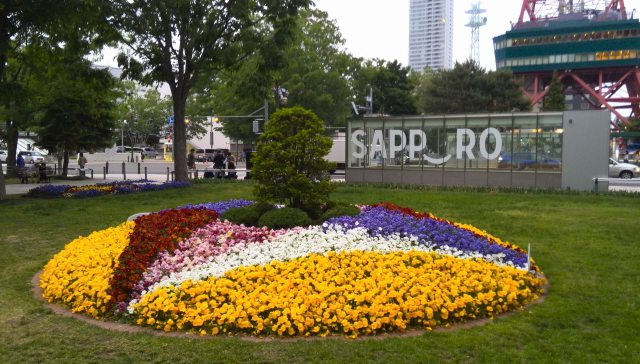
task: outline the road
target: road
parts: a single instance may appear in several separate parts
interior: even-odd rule
[[[633,192],[640,193],[640,178],[627,179],[613,178],[609,178],[609,191],[620,191]]]

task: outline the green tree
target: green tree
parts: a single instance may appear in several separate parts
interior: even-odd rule
[[[168,116],[171,115],[171,100],[161,97],[160,93],[155,89],[151,88],[142,92],[136,84],[130,81],[124,81],[124,94],[117,106],[117,118],[130,145],[135,146],[149,144],[156,144],[158,141],[158,136],[167,123]],[[127,123],[125,127],[124,123],[125,119]],[[118,145],[122,142],[118,140]]]
[[[86,150],[90,151],[100,148],[113,145],[113,131],[115,127],[115,103],[118,96],[117,89],[117,80],[110,75],[107,70],[97,70],[92,68],[89,61],[81,60],[71,60],[49,65],[46,78],[40,80],[38,87],[41,91],[42,98],[40,102],[39,125],[36,129],[41,139],[38,144],[52,152],[63,155],[62,175],[67,175],[70,154]]]
[[[418,113],[424,114],[426,112],[424,106],[427,102],[427,93],[426,91],[434,76],[434,71],[427,66],[422,72],[413,71],[410,75],[414,80],[415,88],[414,92],[417,104],[417,109]]]
[[[291,45],[284,50],[282,66],[275,72],[264,72],[260,71],[261,55],[257,54],[244,62],[240,68],[236,70],[221,72],[215,78],[207,79],[196,87],[197,91],[194,100],[198,105],[194,106],[190,99],[189,110],[198,109],[212,110],[221,115],[247,115],[263,107],[266,98],[272,111],[275,107],[274,89],[276,82],[288,91],[288,105],[304,107],[314,112],[329,126],[344,126],[351,113],[350,101],[352,97],[350,82],[352,70],[360,61],[341,50],[344,40],[334,21],[328,18],[328,13],[315,9],[301,11],[294,27]],[[240,119],[223,119],[224,132],[233,139],[240,139],[247,143],[253,142],[256,137],[252,130],[252,118]],[[263,113],[259,112],[255,118],[262,118]]]
[[[407,115],[416,113],[416,104],[414,94],[415,85],[413,79],[409,76],[410,72],[410,67],[405,67],[395,60],[391,62],[379,59],[364,61],[355,73],[354,80],[354,88],[358,100],[364,100],[372,90],[373,96],[373,112],[395,115]]]
[[[420,109],[426,113],[435,114],[485,112],[505,112],[529,110],[530,106],[520,90],[519,84],[515,82],[511,73],[507,71],[497,71],[487,72],[475,61],[469,60],[463,63],[456,63],[453,69],[436,71],[420,91],[422,93],[418,97],[421,101]]]
[[[566,110],[565,97],[562,89],[562,85],[556,71],[554,71],[552,77],[547,93],[544,98],[544,102],[543,111],[562,111]]]
[[[285,45],[291,37],[291,30],[295,25],[295,19],[299,8],[308,6],[311,0],[294,0],[276,1],[264,0],[246,1],[202,0],[180,1],[158,0],[114,0],[120,12],[114,19],[114,28],[121,30],[121,39],[134,54],[130,55],[121,52],[117,61],[124,69],[124,75],[147,84],[158,82],[166,82],[171,90],[174,119],[174,150],[176,179],[182,181],[187,180],[186,151],[186,133],[185,114],[187,101],[192,89],[202,77],[237,66],[240,62],[258,51],[265,54],[263,65],[267,69],[277,66]]]
[[[352,97],[348,78],[355,61],[350,55],[341,50],[345,42],[335,22],[329,18],[326,12],[314,9],[301,12],[296,30],[295,40],[285,53],[285,66],[280,72],[281,86],[289,91],[288,105],[302,107],[312,111],[329,126],[345,126],[347,118],[351,115],[351,107],[349,101]]]
[[[64,50],[67,54],[84,55],[101,47],[113,39],[113,33],[103,20],[111,10],[111,2],[91,0],[3,0],[0,4],[0,114],[3,118],[4,128],[0,135],[6,142],[8,147],[8,165],[14,167],[19,130],[24,130],[29,126],[30,120],[32,97],[27,94],[28,89],[23,82],[39,71],[33,65],[42,63],[29,58],[33,56],[40,57],[42,52],[29,51],[38,48]],[[21,114],[27,111],[27,115]]]
[[[273,114],[265,125],[264,133],[259,140],[251,174],[258,182],[254,190],[258,200],[284,203],[290,207],[301,208],[313,216],[317,215],[322,204],[328,201],[330,193],[333,189],[328,172],[332,167],[332,163],[327,162],[324,158],[331,148],[332,144],[331,138],[323,135],[324,129],[324,123],[312,112],[299,107],[280,109]]]

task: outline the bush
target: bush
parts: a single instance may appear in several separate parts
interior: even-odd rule
[[[325,129],[324,122],[311,111],[298,107],[278,109],[264,125],[264,132],[259,139],[253,160],[252,177],[258,182],[255,186],[254,192],[258,200],[282,203],[289,207],[302,209],[315,217],[320,217],[319,207],[329,200],[329,193],[335,189],[335,185],[331,183],[329,172],[333,165],[324,159],[331,149],[333,139],[324,135]]]
[[[273,229],[290,228],[298,226],[307,226],[311,224],[311,219],[304,211],[296,208],[286,208],[274,209],[267,212],[260,217],[258,222],[259,226],[265,226]]]
[[[251,204],[251,208],[257,212],[258,216],[261,216],[267,212],[276,208],[274,205],[266,202],[257,202],[252,205]]]
[[[325,221],[329,219],[334,217],[345,216],[354,216],[359,215],[360,211],[356,206],[350,205],[337,205],[329,209],[322,215],[322,221]]]
[[[221,220],[228,220],[236,224],[242,224],[246,226],[256,226],[261,215],[252,207],[241,207],[237,208],[231,208],[225,211],[221,216]]]

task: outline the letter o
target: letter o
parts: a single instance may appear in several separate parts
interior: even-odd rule
[[[488,160],[492,160],[498,157],[502,151],[502,138],[500,132],[495,128],[488,128],[483,131],[480,136],[480,152],[481,156]],[[487,141],[490,133],[495,137],[496,141],[496,145],[494,151],[490,154],[488,153],[487,148]]]

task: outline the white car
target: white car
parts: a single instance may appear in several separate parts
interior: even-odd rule
[[[18,156],[22,155],[26,164],[32,164],[36,163],[45,162],[45,157],[41,153],[34,151],[19,151]]]
[[[625,179],[629,179],[640,176],[640,167],[631,163],[627,163],[619,162],[611,158],[609,160],[609,177],[619,177]]]
[[[7,157],[7,153],[8,154],[6,150],[0,150],[0,162],[6,162]]]

